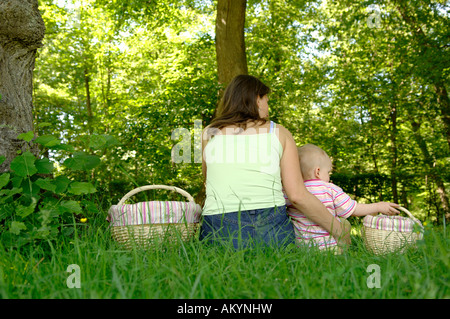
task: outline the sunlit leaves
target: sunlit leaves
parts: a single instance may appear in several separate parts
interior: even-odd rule
[[[116,138],[110,135],[100,135],[92,134],[94,135],[87,136],[83,139],[88,141],[88,145],[90,149],[97,150],[108,149],[118,145],[120,144]]]
[[[35,134],[31,131],[25,133],[19,134],[17,138],[23,140],[27,142],[29,142],[33,139],[34,135]]]
[[[48,31],[45,44],[36,63],[35,100],[37,122],[35,143],[50,151],[49,155],[71,179],[57,181],[55,192],[67,192],[74,177],[88,177],[84,169],[93,169],[96,182],[123,189],[146,183],[180,183],[195,192],[202,183],[197,165],[183,166],[171,162],[172,132],[180,128],[190,130],[195,120],[201,120],[203,125],[209,124],[217,104],[216,66],[214,35],[215,10],[214,1],[126,1],[86,0],[82,2],[69,1],[72,7],[61,7],[42,0],[41,6]],[[448,148],[443,139],[444,125],[438,120],[442,113],[437,104],[434,86],[423,79],[441,77],[448,80],[448,69],[442,70],[450,55],[435,53],[445,49],[449,31],[448,15],[442,14],[442,3],[417,1],[407,6],[407,13],[420,20],[417,24],[431,41],[422,45],[418,29],[411,28],[399,12],[398,1],[311,1],[247,0],[246,44],[249,73],[259,77],[271,87],[270,118],[285,126],[292,132],[297,143],[313,142],[323,147],[333,157],[335,168],[342,173],[362,174],[378,172],[388,174],[394,158],[392,150],[393,136],[400,151],[397,164],[398,173],[424,173],[422,157],[414,141],[409,119],[417,119],[421,124],[420,132],[436,160],[439,169],[444,168],[442,159],[448,157]],[[35,161],[37,172],[44,174],[51,169],[49,162]],[[87,112],[86,79],[90,87],[92,117]],[[395,108],[398,128],[393,129],[390,114]],[[23,158],[19,174],[28,176]],[[367,21],[371,16],[379,13],[380,20]],[[21,137],[33,140],[30,132]],[[73,191],[83,193],[82,188],[72,187]]]
[[[72,182],[69,186],[69,187],[68,191],[73,194],[77,195],[86,194],[91,194],[96,192],[97,191],[95,187],[89,182]]]
[[[51,135],[42,135],[38,137],[37,137],[35,141],[35,142],[40,144],[45,147],[50,148],[60,144],[60,141],[55,137]]]

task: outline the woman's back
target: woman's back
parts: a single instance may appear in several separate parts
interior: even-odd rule
[[[203,153],[202,170],[206,180],[206,199],[203,212],[203,220],[200,233],[200,239],[215,243],[232,242],[235,248],[254,242],[283,246],[294,241],[294,231],[286,211],[285,201],[282,192],[281,180],[289,198],[295,207],[330,232],[333,227],[333,235],[339,235],[343,232],[339,225],[334,225],[334,220],[320,201],[307,191],[302,180],[295,142],[288,130],[278,125],[270,130],[268,96],[270,89],[256,78],[248,75],[237,75],[227,86],[217,108],[215,117],[202,136],[202,147]]]
[[[249,124],[244,131],[235,126],[228,126],[221,129],[210,131],[214,135],[204,148],[204,159],[207,167],[206,186],[207,195],[203,211],[203,215],[209,215],[279,206],[285,205],[282,190],[280,172],[280,161],[283,152],[283,148],[278,138],[275,123],[268,122],[261,125]]]

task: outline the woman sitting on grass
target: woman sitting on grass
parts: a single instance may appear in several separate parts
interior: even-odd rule
[[[295,142],[290,132],[282,126],[268,120],[268,96],[270,89],[254,76],[240,75],[233,79],[226,89],[216,112],[216,116],[202,134],[203,161],[202,165],[203,173],[206,179],[206,198],[203,210],[203,220],[200,233],[200,239],[214,243],[226,243],[231,241],[235,248],[245,247],[253,243],[284,246],[295,241],[294,229],[288,217],[282,189],[284,189],[292,205],[306,216],[327,230],[341,245],[350,244],[350,236],[343,237],[342,225],[327,210],[319,200],[307,191],[303,183]]]

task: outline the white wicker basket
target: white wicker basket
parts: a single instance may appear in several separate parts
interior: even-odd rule
[[[403,253],[408,248],[415,246],[417,240],[421,240],[423,237],[423,231],[424,229],[420,221],[416,218],[406,209],[402,207],[399,207],[400,210],[406,213],[409,217],[379,215],[375,216],[367,215],[363,220],[362,236],[366,247],[368,250],[375,254],[380,255],[393,252]]]
[[[107,218],[110,223],[113,238],[127,248],[137,247],[146,248],[166,243],[175,243],[180,241],[187,241],[193,239],[198,233],[201,210],[200,205],[196,204],[193,198],[190,194],[183,190],[174,186],[158,185],[147,185],[133,190],[128,193],[120,200],[118,204],[111,207]],[[160,201],[142,202],[134,204],[125,204],[126,200],[139,192],[153,189],[163,189],[176,191],[187,198],[189,202],[165,201]]]

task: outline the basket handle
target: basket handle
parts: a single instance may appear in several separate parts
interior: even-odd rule
[[[399,209],[407,214],[414,222],[420,226],[423,231],[424,229],[424,228],[419,220],[410,213],[406,208],[402,207],[398,207],[398,209]]]
[[[175,191],[179,193],[187,198],[189,202],[194,202],[193,198],[190,194],[183,190],[179,188],[174,186],[158,185],[148,185],[140,187],[139,187],[129,192],[125,195],[123,197],[119,202],[118,205],[123,205],[127,199],[128,199],[132,196],[138,193],[146,190],[157,189],[163,189]]]

